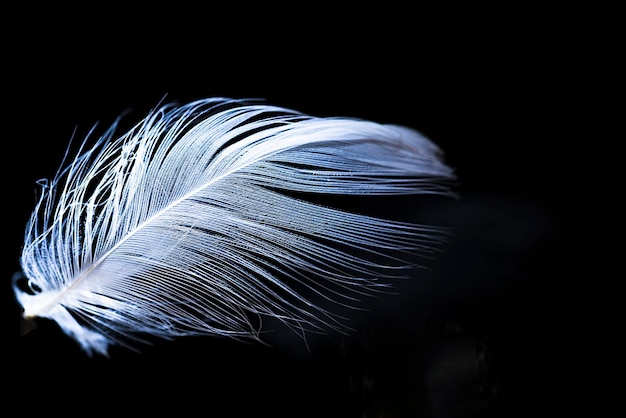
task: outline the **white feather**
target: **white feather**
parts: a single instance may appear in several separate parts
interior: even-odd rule
[[[87,151],[84,143],[77,157],[50,181],[41,181],[42,193],[26,229],[21,265],[30,289],[14,283],[15,293],[26,318],[40,317],[52,319],[88,353],[97,352],[106,355],[111,344],[127,345],[145,335],[167,338],[208,334],[260,338],[262,317],[276,318],[298,332],[343,327],[341,318],[319,300],[357,307],[359,297],[387,286],[394,277],[406,276],[410,263],[398,257],[404,253],[428,251],[444,239],[442,228],[392,221],[339,210],[304,199],[308,195],[354,195],[451,194],[447,185],[454,174],[442,161],[439,148],[413,129],[348,118],[318,118],[252,101],[212,98],[178,106],[170,103],[155,110],[126,134],[114,137],[119,120]]]

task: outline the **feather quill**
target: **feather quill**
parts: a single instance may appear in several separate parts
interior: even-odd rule
[[[345,117],[321,118],[255,101],[211,97],[182,105],[171,103],[158,106],[126,133],[116,137],[120,118],[89,148],[85,139],[76,157],[50,180],[40,180],[41,193],[27,225],[21,259],[22,279],[14,281],[15,294],[26,318],[51,318],[89,354],[107,354],[111,345],[132,346],[147,336],[170,338],[192,335],[215,335],[262,340],[263,318],[275,318],[298,333],[345,327],[344,319],[328,306],[358,306],[360,297],[385,289],[397,277],[407,277],[413,264],[405,256],[412,253],[424,253],[438,246],[445,237],[444,228],[378,218],[335,208],[314,201],[306,196],[365,195],[451,194],[449,184],[454,172],[443,162],[441,150],[431,141],[410,128]]]

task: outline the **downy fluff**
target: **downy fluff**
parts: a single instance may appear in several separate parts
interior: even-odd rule
[[[391,285],[394,278],[410,276],[413,266],[410,255],[426,253],[439,245],[446,233],[440,227],[394,221],[350,212],[315,201],[316,195],[332,201],[332,195],[368,195],[451,194],[448,185],[453,176],[436,145],[412,129],[351,118],[319,118],[257,101],[211,98],[180,105],[169,103],[155,109],[129,131],[117,137],[118,120],[90,147],[86,138],[75,159],[61,168],[53,179],[39,182],[42,191],[26,229],[21,262],[23,277],[14,281],[15,294],[27,318],[51,318],[88,353],[107,354],[112,343],[132,347],[145,336],[169,338],[191,335],[216,335],[262,339],[264,318],[274,318],[303,336],[308,331],[345,328],[345,320],[333,310],[333,306],[359,307],[359,300]]]

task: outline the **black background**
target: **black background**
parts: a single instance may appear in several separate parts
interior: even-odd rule
[[[554,122],[559,89],[559,37],[538,39],[548,24],[540,16],[469,19],[463,10],[436,15],[440,24],[427,25],[433,16],[402,11],[345,17],[324,14],[303,27],[304,11],[285,23],[255,19],[256,26],[225,15],[189,9],[144,26],[148,16],[108,10],[117,18],[109,20],[96,11],[66,22],[47,18],[45,10],[6,36],[5,119],[5,186],[4,283],[2,290],[5,398],[22,410],[44,407],[73,415],[79,402],[96,412],[113,412],[128,408],[144,412],[169,411],[178,415],[236,416],[269,414],[273,416],[512,417],[563,406],[558,383],[562,378],[561,348],[569,315],[560,306],[561,221],[559,192],[564,176],[556,162],[566,144]],[[353,335],[316,337],[309,353],[289,336],[270,347],[212,338],[159,342],[137,354],[114,348],[110,358],[89,358],[51,322],[39,321],[36,330],[20,337],[20,311],[10,289],[10,277],[18,269],[24,226],[34,204],[36,180],[53,175],[74,132],[81,139],[97,121],[104,127],[123,111],[131,110],[130,119],[136,120],[163,99],[184,102],[210,96],[251,97],[318,116],[352,116],[385,123],[405,124],[422,132],[439,145],[459,178],[459,201],[435,210],[433,217],[454,227],[455,235],[449,251],[425,274],[425,284],[405,287],[410,293],[375,303],[371,312],[364,313]]]

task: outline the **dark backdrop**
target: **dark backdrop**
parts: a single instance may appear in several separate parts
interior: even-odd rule
[[[344,30],[341,21],[330,24],[336,31],[326,34],[324,21],[309,30],[294,32],[299,25],[283,29],[237,25],[230,31],[156,25],[130,33],[137,15],[125,22],[83,19],[65,26],[41,17],[7,36],[5,91],[5,250],[2,295],[5,397],[24,411],[37,407],[114,413],[128,407],[149,412],[165,409],[183,417],[195,411],[203,415],[249,415],[338,417],[377,416],[473,417],[482,416],[524,416],[538,409],[550,410],[559,398],[553,386],[560,375],[558,344],[563,335],[564,310],[557,310],[561,225],[558,193],[563,177],[554,161],[566,141],[552,125],[557,81],[550,50],[527,35],[532,32],[524,23],[509,21],[467,23],[460,12],[454,20],[421,32],[417,28],[429,18],[408,16],[384,29],[369,22]],[[456,233],[448,252],[431,267],[422,286],[407,286],[399,297],[378,302],[360,320],[353,335],[316,337],[309,353],[287,336],[272,347],[211,338],[159,342],[139,353],[113,349],[111,358],[89,358],[51,322],[39,321],[36,330],[20,337],[20,310],[10,290],[10,277],[18,269],[24,225],[34,204],[35,180],[53,175],[73,133],[82,138],[96,121],[106,126],[127,109],[134,121],[164,98],[183,102],[210,96],[253,97],[318,116],[351,116],[414,127],[439,144],[458,176],[459,201],[432,208],[434,219],[451,225]]]

